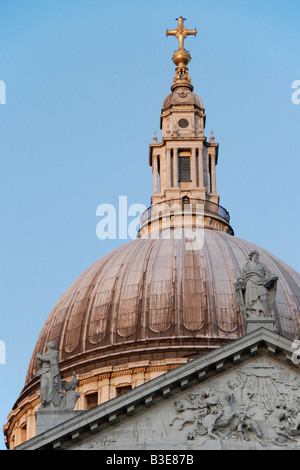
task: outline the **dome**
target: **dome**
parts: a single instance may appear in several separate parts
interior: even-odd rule
[[[176,68],[170,94],[164,100],[160,118],[161,142],[155,137],[149,147],[149,163],[152,167],[153,189],[150,206],[141,217],[140,238],[123,245],[100,259],[82,273],[62,296],[48,316],[37,341],[28,368],[24,387],[9,416],[5,431],[10,446],[19,445],[22,441],[35,435],[34,413],[40,406],[39,388],[41,382],[37,377],[37,352],[44,352],[48,343],[54,340],[58,353],[59,367],[62,378],[67,379],[75,371],[78,375],[81,405],[77,410],[86,410],[112,399],[127,390],[138,386],[174,368],[246,334],[244,319],[237,302],[235,286],[251,251],[258,250],[261,260],[278,278],[276,299],[272,312],[276,333],[293,340],[299,336],[300,275],[286,264],[264,249],[235,236],[229,224],[229,213],[219,205],[219,196],[216,191],[216,166],[218,162],[218,145],[212,133],[209,143],[204,135],[206,115],[202,101],[193,91],[186,66],[191,58],[180,47],[173,57]],[[176,228],[185,226],[194,227],[203,243],[201,248],[193,250],[189,237],[179,236],[167,237],[165,227]],[[181,28],[178,32],[179,44],[183,43],[184,37]]]
[[[203,103],[199,96],[191,91],[188,87],[179,86],[170,94],[164,100],[162,109],[164,110],[172,106],[181,105],[192,105],[202,110],[204,109]]]
[[[245,334],[243,318],[239,311],[236,299],[234,284],[248,258],[248,253],[254,249],[259,250],[260,258],[279,279],[275,306],[273,312],[276,332],[293,340],[299,329],[299,316],[297,312],[300,302],[300,275],[287,265],[265,250],[247,241],[219,231],[204,229],[204,244],[200,250],[187,250],[186,239],[162,239],[139,239],[129,242],[103,257],[86,270],[63,295],[51,312],[40,334],[29,365],[25,386],[21,396],[27,395],[31,388],[37,387],[36,370],[36,353],[42,351],[50,340],[56,341],[62,375],[74,370],[79,373],[86,372],[112,365],[117,365],[149,359],[195,357]]]

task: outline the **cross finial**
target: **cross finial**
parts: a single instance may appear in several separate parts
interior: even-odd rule
[[[169,35],[175,36],[177,37],[179,45],[179,49],[184,49],[184,41],[185,37],[189,35],[193,35],[196,36],[196,29],[192,30],[188,30],[183,24],[185,19],[186,18],[180,17],[175,19],[178,21],[178,25],[176,29],[172,30],[169,31],[167,28],[166,32],[166,36],[171,36]]]

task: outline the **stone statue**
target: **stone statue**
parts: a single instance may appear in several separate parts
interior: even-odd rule
[[[259,261],[259,253],[254,250],[249,255],[249,260],[243,268],[241,277],[238,278],[235,287],[238,303],[242,313],[245,319],[252,318],[266,318],[271,317],[271,311],[274,305],[277,287],[277,283],[278,277],[272,273],[270,271],[267,266]]]
[[[45,354],[37,353],[37,361],[38,369],[36,375],[38,377],[40,377],[40,395],[41,405],[44,407],[48,406],[52,404],[57,407],[60,403],[62,398],[62,389],[61,382],[58,359],[58,351],[56,350],[56,346],[54,342],[50,341],[47,345],[47,351]]]
[[[73,410],[77,401],[80,396],[80,392],[75,392],[79,382],[74,371],[73,373],[73,377],[71,381],[62,381],[62,387],[65,391],[64,396],[64,402],[63,406],[65,410]]]
[[[74,371],[73,374],[73,379],[69,382],[61,380],[58,359],[58,352],[54,341],[50,341],[47,345],[47,351],[45,354],[37,353],[37,361],[38,371],[37,369],[36,377],[40,378],[40,395],[41,407],[45,408],[49,407],[58,410],[73,410],[80,394],[74,390],[78,387],[78,380]]]

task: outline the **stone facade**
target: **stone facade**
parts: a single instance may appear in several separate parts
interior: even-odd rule
[[[160,450],[202,450],[243,449],[247,450],[300,449],[300,376],[299,361],[295,360],[295,349],[292,342],[264,328],[260,328],[245,336],[175,369],[100,406],[71,419],[62,426],[54,428],[18,447],[17,449],[36,449],[119,450]]]
[[[91,373],[81,374],[78,376],[79,380],[78,391],[80,395],[75,408],[75,413],[81,410],[86,410],[106,402],[116,397],[125,390],[132,389],[169,371],[188,361],[183,359],[176,362],[167,360],[150,362],[146,361],[135,363],[126,364],[122,366],[108,367],[103,370],[95,370],[91,378]],[[38,389],[34,394],[24,399],[13,409],[8,417],[10,424],[3,427],[10,445],[11,450],[37,435],[37,422],[35,417],[40,407],[40,395]]]
[[[162,405],[157,406],[137,419],[133,418],[109,431],[104,432],[75,447],[79,449],[187,449],[241,449],[300,448],[300,431],[297,427],[300,423],[300,376],[266,357],[261,357],[251,361],[244,365],[192,388],[174,398],[168,400]]]

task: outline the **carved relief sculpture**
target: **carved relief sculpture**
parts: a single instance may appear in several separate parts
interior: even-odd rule
[[[222,375],[211,378],[206,383],[200,384],[172,399],[157,402],[157,406],[153,405],[148,411],[137,414],[135,419],[123,421],[117,426],[109,428],[99,435],[92,436],[89,441],[81,443],[79,449],[166,449],[213,450],[300,449],[300,374],[265,357],[261,357]]]
[[[250,443],[254,448],[267,447],[286,447],[299,448],[300,442],[297,438],[300,434],[300,385],[299,378],[282,369],[278,370],[270,364],[258,363],[253,367],[246,367],[225,383],[218,386],[213,385],[196,393],[191,393],[175,401],[174,405],[176,415],[170,420],[169,427],[185,433],[186,441],[205,447],[208,441],[213,440],[229,444],[231,448],[242,448]]]

